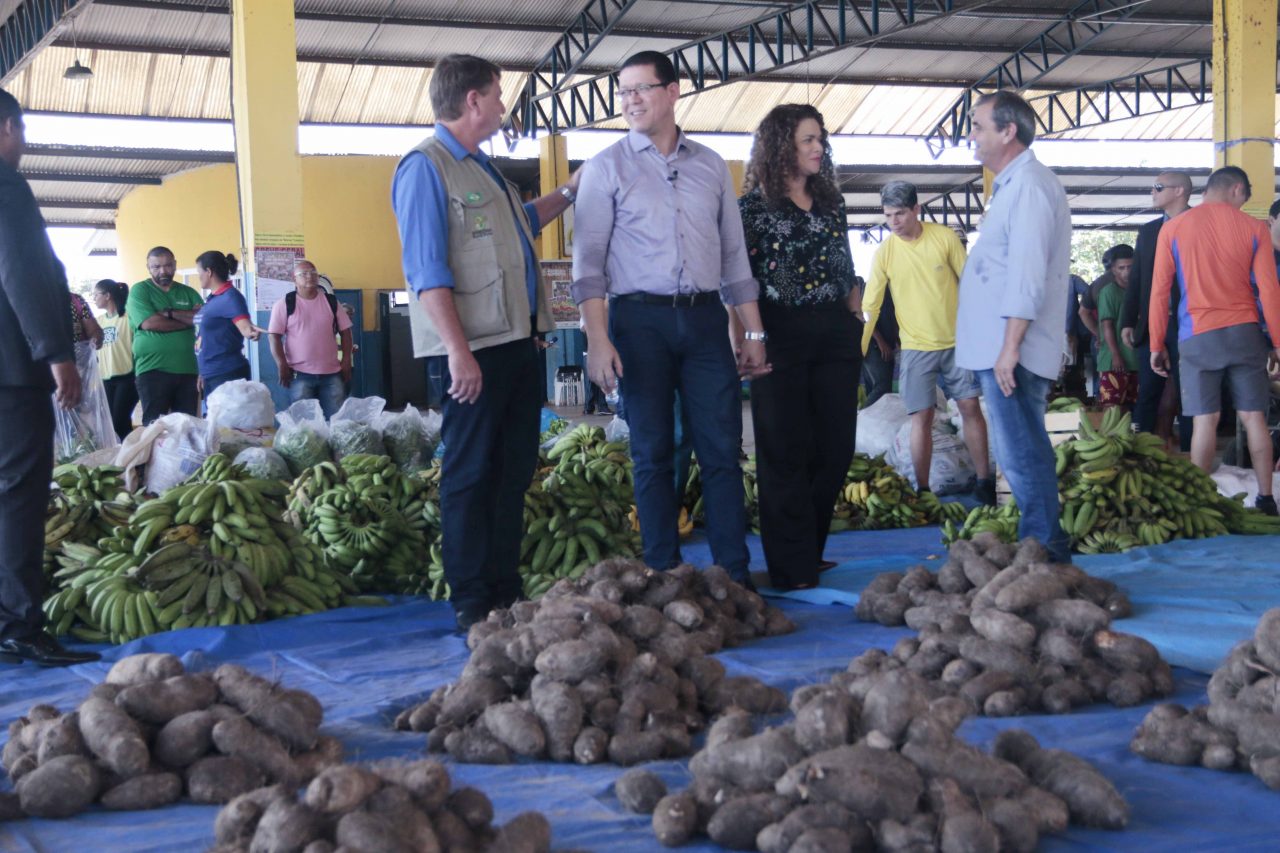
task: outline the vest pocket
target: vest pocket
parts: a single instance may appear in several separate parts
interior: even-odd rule
[[[501,270],[496,270],[497,278],[491,278],[495,265],[491,262],[476,264],[490,274],[485,276],[480,269],[468,270],[455,278],[454,301],[461,325],[468,339],[473,340],[506,332],[510,329],[505,289]],[[464,256],[459,263],[460,267],[465,266],[468,259]]]

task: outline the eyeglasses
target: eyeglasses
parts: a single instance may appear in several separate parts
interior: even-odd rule
[[[617,89],[617,94],[620,99],[625,99],[634,95],[643,95],[654,89],[664,88],[664,84],[660,83],[648,83],[644,84],[638,84],[634,87],[622,88]]]
[[[1159,183],[1157,183],[1152,186],[1152,192],[1161,192],[1166,189],[1166,185]]]

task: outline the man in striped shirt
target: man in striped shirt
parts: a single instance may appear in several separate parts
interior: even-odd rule
[[[1249,448],[1258,483],[1257,507],[1272,516],[1277,514],[1271,483],[1272,448],[1266,421],[1270,397],[1267,362],[1274,345],[1261,324],[1262,319],[1274,335],[1280,328],[1280,284],[1266,224],[1239,211],[1252,194],[1248,175],[1241,169],[1229,165],[1210,174],[1201,205],[1166,223],[1159,234],[1149,305],[1166,306],[1175,276],[1181,293],[1177,309],[1183,415],[1194,416],[1191,457],[1201,469],[1210,470],[1214,457],[1223,379],[1229,380],[1235,406],[1247,432]],[[1164,341],[1170,316],[1163,310],[1150,310],[1149,322],[1152,370],[1167,377],[1170,364]]]

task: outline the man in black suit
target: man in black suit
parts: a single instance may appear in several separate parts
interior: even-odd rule
[[[72,409],[80,401],[81,389],[72,340],[70,299],[64,269],[54,254],[32,191],[17,170],[25,145],[23,114],[17,100],[0,89],[0,327],[7,331],[0,337],[0,479],[0,662],[13,663],[29,660],[45,666],[59,666],[98,660],[99,654],[67,651],[44,628],[43,530],[52,477],[54,417],[51,390],[61,406]]]
[[[1191,178],[1185,173],[1173,171],[1159,174],[1151,190],[1153,206],[1163,214],[1142,226],[1138,233],[1130,282],[1138,285],[1127,288],[1120,325],[1122,340],[1137,351],[1139,366],[1138,400],[1132,413],[1137,430],[1154,433],[1160,402],[1165,390],[1166,380],[1151,369],[1148,324],[1151,288],[1156,248],[1159,233],[1165,222],[1187,210],[1192,190]],[[1178,324],[1175,319],[1169,325],[1166,340],[1176,391],[1179,379],[1177,371]],[[1184,451],[1190,447],[1191,418],[1180,418],[1180,445]],[[1173,314],[1179,298],[1175,282],[1168,311]]]

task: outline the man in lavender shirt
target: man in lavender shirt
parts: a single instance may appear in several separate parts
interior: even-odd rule
[[[620,384],[628,412],[636,494],[646,564],[662,571],[681,563],[677,529],[678,501],[674,486],[673,405],[677,388],[688,411],[694,447],[701,470],[709,542],[714,560],[741,583],[750,584],[739,448],[742,427],[739,380],[767,373],[764,333],[757,306],[758,285],[751,273],[735,191],[726,164],[715,152],[687,138],[676,125],[674,107],[681,93],[671,61],[661,53],[646,50],[627,59],[619,72],[617,96],[631,133],[587,163],[583,170],[575,211],[573,294],[587,325],[589,379],[608,390]],[[740,330],[732,341],[724,304],[736,313]]]

